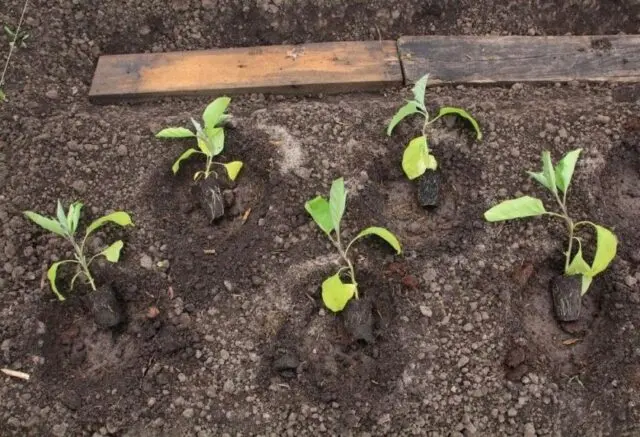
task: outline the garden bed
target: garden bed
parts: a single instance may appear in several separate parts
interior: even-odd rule
[[[417,206],[415,186],[405,178],[400,163],[404,146],[420,128],[417,120],[401,123],[389,138],[384,128],[408,91],[305,98],[254,95],[234,98],[229,108],[235,127],[228,129],[224,158],[244,160],[226,216],[213,226],[190,193],[190,176],[199,164],[189,160],[175,177],[170,164],[191,142],[157,140],[153,135],[167,125],[187,126],[209,99],[171,100],[136,105],[95,107],[85,101],[94,60],[91,44],[56,37],[73,16],[81,28],[105,33],[87,37],[110,52],[133,52],[151,48],[137,28],[148,21],[168,31],[160,49],[189,48],[218,41],[177,39],[172,30],[185,28],[212,11],[175,2],[175,15],[136,15],[120,29],[136,36],[119,46],[106,20],[72,4],[33,14],[41,22],[51,13],[51,33],[42,35],[46,50],[60,49],[59,61],[35,46],[18,52],[6,91],[10,101],[0,107],[0,166],[2,231],[0,315],[1,366],[29,373],[29,382],[2,376],[0,427],[3,435],[271,435],[491,435],[634,435],[640,432],[640,282],[637,223],[640,218],[639,87],[571,84],[501,88],[433,88],[427,94],[428,107],[449,104],[469,109],[483,127],[484,141],[476,142],[462,123],[437,123],[430,143],[443,171],[439,207],[427,209]],[[550,149],[555,159],[577,146],[583,149],[568,199],[574,214],[611,227],[620,239],[619,254],[609,269],[593,281],[579,323],[560,326],[553,317],[549,281],[562,265],[563,228],[547,218],[486,224],[481,214],[497,202],[524,192],[552,202],[524,172],[538,167],[541,150]],[[81,198],[91,219],[116,208],[130,212],[136,227],[100,230],[97,235],[104,241],[125,240],[121,263],[100,267],[98,276],[112,280],[127,313],[127,322],[115,331],[98,329],[86,304],[77,296],[60,303],[50,291],[44,273],[49,263],[66,255],[58,240],[34,227],[20,213],[26,209],[50,213],[58,197],[66,203]],[[349,194],[343,232],[350,237],[367,225],[384,226],[396,234],[405,249],[401,257],[373,238],[356,246],[355,257],[363,295],[373,301],[374,343],[353,342],[340,319],[323,308],[318,289],[324,278],[335,271],[334,252],[304,209],[304,201],[328,191],[331,180],[344,175]],[[586,10],[565,17],[567,25],[582,20],[584,32],[603,32]],[[232,35],[222,45],[284,42],[277,29],[270,41]],[[220,19],[237,22],[242,13],[229,6]],[[444,8],[434,26],[457,23]],[[533,19],[531,26],[556,31],[553,25]],[[511,22],[497,30],[528,31]],[[361,37],[360,30],[347,28],[343,35]],[[394,38],[395,24],[381,30]],[[624,30],[603,22],[604,30]]]

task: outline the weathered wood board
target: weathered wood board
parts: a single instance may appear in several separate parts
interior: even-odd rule
[[[401,86],[403,79],[395,41],[368,41],[364,42],[338,42],[306,44],[297,46],[272,46],[164,53],[108,55],[99,58],[89,95],[90,101],[98,103],[131,98],[160,97],[165,96],[233,94],[262,92],[267,93],[297,93],[316,92],[329,93],[382,88],[394,85]]]
[[[398,41],[398,48],[406,83],[413,83],[426,73],[430,74],[431,84],[445,83],[458,84],[531,82],[562,82],[574,80],[600,82],[635,82],[640,80],[640,35],[614,35],[608,36],[497,36],[484,37],[472,36],[403,36]]]

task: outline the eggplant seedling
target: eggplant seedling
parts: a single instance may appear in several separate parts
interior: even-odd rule
[[[74,287],[75,281],[80,277],[84,277],[94,292],[97,290],[95,281],[90,270],[91,263],[99,256],[104,256],[109,262],[114,263],[118,262],[124,243],[120,240],[113,243],[98,253],[90,257],[85,252],[88,237],[95,231],[104,225],[110,222],[123,227],[133,225],[130,215],[122,211],[117,211],[96,219],[86,228],[85,233],[81,240],[77,239],[76,235],[83,203],[75,202],[70,205],[66,215],[62,205],[59,200],[57,204],[56,218],[50,218],[31,211],[25,211],[24,215],[42,228],[66,239],[72,246],[74,250],[74,259],[55,262],[49,267],[47,274],[52,290],[59,300],[64,301],[64,297],[57,288],[56,281],[58,268],[64,264],[75,264],[77,270],[70,283],[70,292]]]
[[[424,119],[421,135],[410,141],[404,152],[402,162],[402,167],[407,177],[411,180],[415,179],[421,176],[428,170],[437,170],[438,164],[436,158],[432,155],[428,145],[428,135],[430,126],[440,118],[447,115],[456,115],[468,121],[473,127],[475,131],[477,140],[482,140],[482,133],[477,122],[466,110],[455,107],[444,107],[440,108],[437,116],[431,119],[425,104],[425,96],[429,75],[426,74],[416,82],[412,90],[413,96],[413,100],[408,100],[406,104],[399,109],[393,117],[387,128],[387,135],[391,136],[393,130],[398,123],[408,116],[415,114],[420,114]]]
[[[514,199],[504,201],[485,212],[484,216],[487,221],[493,222],[528,217],[547,215],[560,218],[566,225],[568,236],[568,244],[567,249],[564,253],[565,257],[564,272],[565,276],[581,275],[581,296],[588,291],[594,277],[605,270],[616,256],[618,240],[614,233],[608,229],[590,221],[577,221],[569,215],[567,205],[567,195],[574,170],[580,154],[581,148],[568,152],[554,167],[552,162],[550,152],[546,151],[542,153],[542,172],[527,172],[530,176],[550,191],[559,207],[559,212],[549,211],[545,208],[541,200],[528,196],[524,196]],[[596,238],[595,254],[591,264],[587,263],[583,256],[582,238],[578,236],[576,232],[586,227],[591,227],[595,230]],[[578,245],[574,256],[574,243]]]
[[[370,235],[376,235],[386,241],[399,255],[401,251],[401,246],[397,238],[387,229],[380,227],[369,227],[363,230],[345,246],[342,239],[340,225],[346,206],[347,190],[346,192],[343,177],[333,181],[330,191],[329,200],[319,195],[305,203],[305,208],[319,227],[327,236],[338,252],[343,264],[337,273],[326,279],[322,284],[322,298],[325,305],[333,312],[341,312],[352,298],[358,299],[359,295],[354,265],[349,256],[349,250],[356,241],[363,237]],[[341,276],[344,272],[348,277],[348,282],[343,282]]]
[[[172,165],[172,170],[174,174],[178,172],[181,162],[195,154],[201,154],[205,156],[206,162],[204,170],[198,171],[194,174],[193,179],[207,178],[213,173],[217,178],[217,174],[211,166],[216,165],[224,167],[230,180],[235,180],[243,165],[242,161],[235,161],[227,163],[220,163],[212,160],[223,151],[225,138],[224,129],[221,125],[229,116],[225,112],[231,100],[227,97],[219,97],[207,106],[202,115],[204,127],[197,121],[191,117],[191,122],[194,126],[195,132],[183,127],[170,127],[162,130],[155,135],[159,138],[196,138],[198,149],[192,148],[187,149]]]

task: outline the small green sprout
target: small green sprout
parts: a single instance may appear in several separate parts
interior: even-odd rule
[[[554,166],[552,162],[550,152],[546,151],[542,154],[543,172],[528,172],[528,174],[551,192],[560,208],[560,213],[547,211],[541,200],[528,196],[524,196],[514,199],[504,201],[485,212],[484,216],[486,220],[491,222],[507,220],[525,217],[548,215],[560,218],[566,223],[568,234],[568,248],[565,253],[565,264],[564,271],[565,275],[582,275],[581,295],[587,292],[594,277],[606,269],[616,255],[618,241],[613,232],[604,227],[589,221],[575,221],[569,215],[567,209],[567,194],[572,177],[581,149],[577,149],[568,153]],[[575,235],[576,231],[586,225],[592,226],[596,234],[596,248],[594,258],[591,266],[584,260],[582,250],[582,239]],[[571,261],[574,240],[579,248]]]
[[[21,30],[13,30],[7,25],[4,26],[4,31],[10,41],[9,44],[17,48],[27,48],[26,41],[31,35],[25,31]]]
[[[6,102],[6,95],[1,87],[0,88],[0,102]]]
[[[206,165],[204,171],[199,171],[195,173],[193,179],[197,180],[201,177],[205,179],[209,177],[212,173],[217,177],[217,173],[212,170],[212,164],[224,166],[227,172],[229,179],[235,180],[243,165],[242,161],[235,161],[227,163],[221,163],[213,161],[213,158],[218,155],[223,151],[225,138],[224,129],[220,125],[229,117],[225,112],[229,104],[231,99],[227,97],[221,97],[216,99],[208,105],[203,113],[202,118],[204,122],[204,129],[199,122],[192,118],[191,121],[195,129],[195,133],[186,128],[180,127],[172,127],[166,128],[157,133],[155,137],[162,138],[196,138],[199,150],[192,148],[185,151],[173,164],[172,170],[175,175],[178,172],[181,162],[194,154],[200,153],[206,156]]]
[[[430,153],[427,137],[429,127],[440,118],[446,115],[456,115],[470,122],[476,133],[476,140],[482,140],[482,134],[478,123],[466,110],[454,107],[441,107],[438,114],[434,119],[430,119],[425,104],[425,96],[429,74],[425,75],[416,82],[412,90],[414,98],[410,100],[395,113],[387,128],[387,135],[391,136],[393,130],[398,123],[408,116],[418,113],[424,117],[424,123],[422,129],[422,135],[410,141],[404,152],[402,162],[402,167],[407,177],[412,180],[422,176],[428,170],[436,170],[438,166],[436,158]]]
[[[305,208],[319,227],[325,233],[336,248],[344,264],[337,273],[325,280],[322,285],[322,299],[326,306],[333,312],[341,312],[353,297],[358,298],[358,288],[353,264],[349,257],[349,249],[358,239],[370,235],[376,235],[383,239],[395,249],[397,253],[401,254],[401,246],[397,238],[387,229],[379,227],[370,227],[363,230],[344,247],[340,231],[340,222],[345,211],[347,191],[345,189],[343,177],[332,182],[329,201],[320,195],[305,203]],[[349,282],[343,282],[340,275],[346,271],[349,277]]]
[[[85,253],[85,248],[88,237],[99,228],[109,222],[122,226],[134,225],[127,212],[117,211],[94,220],[86,229],[84,236],[80,242],[76,239],[76,231],[78,227],[81,211],[83,204],[79,202],[75,202],[70,205],[66,215],[62,204],[58,200],[56,218],[46,217],[31,211],[24,211],[26,217],[44,229],[64,238],[73,246],[75,260],[64,260],[53,263],[48,270],[47,274],[52,290],[60,301],[66,300],[56,286],[57,269],[62,265],[70,263],[76,265],[77,270],[71,281],[70,287],[71,291],[77,278],[83,276],[89,283],[93,291],[96,291],[95,281],[89,269],[91,263],[99,256],[103,256],[110,262],[115,263],[119,260],[120,252],[124,245],[120,239],[90,258]]]

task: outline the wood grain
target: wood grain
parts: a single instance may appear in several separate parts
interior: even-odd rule
[[[445,83],[462,84],[530,82],[562,82],[575,80],[598,82],[637,82],[640,78],[640,35],[617,35],[613,36],[504,36],[487,37],[467,36],[405,36],[398,39],[398,47],[406,83],[413,83],[426,73],[430,74],[432,84]]]
[[[94,76],[89,96],[91,101],[98,103],[129,99],[168,96],[255,93],[329,93],[373,89],[402,84],[403,79],[395,41],[369,41],[365,42],[343,42],[317,43],[294,46],[273,46],[165,53],[110,55],[100,57]]]

